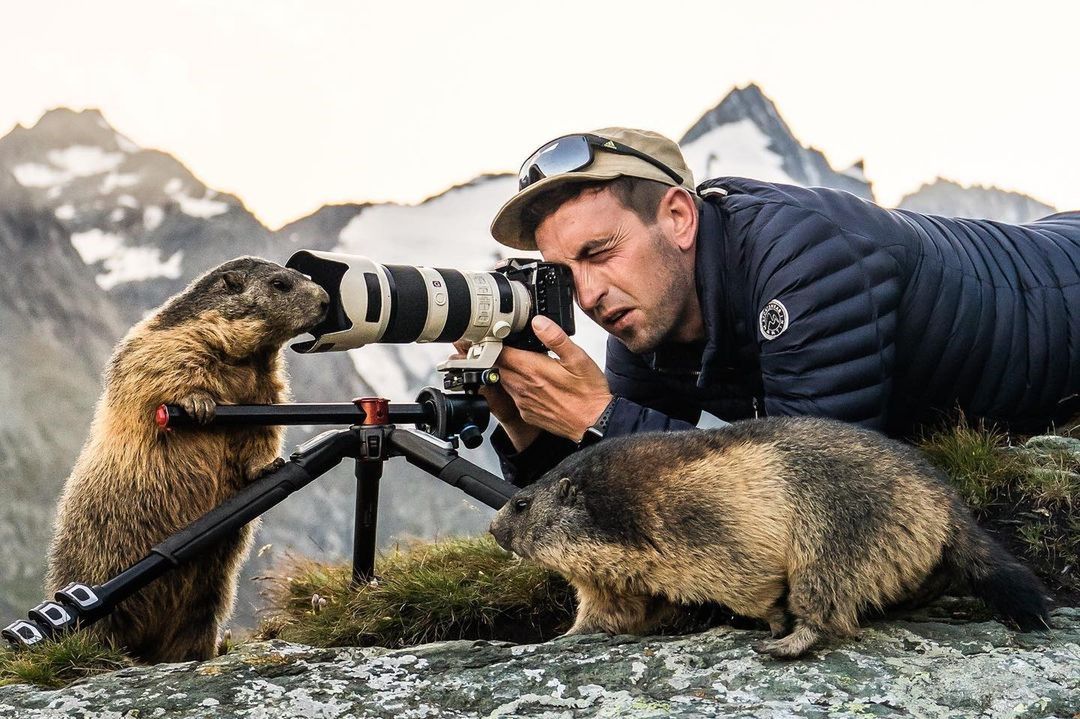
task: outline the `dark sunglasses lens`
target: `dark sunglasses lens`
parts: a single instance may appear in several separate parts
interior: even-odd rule
[[[573,136],[556,140],[537,151],[523,166],[519,176],[519,189],[523,189],[534,182],[550,176],[580,169],[588,165],[592,158],[591,149],[585,137],[581,136]]]

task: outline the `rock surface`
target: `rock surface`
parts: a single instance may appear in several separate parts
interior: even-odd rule
[[[1017,634],[995,622],[961,622],[925,615],[868,624],[858,640],[827,647],[807,659],[783,663],[761,657],[750,648],[764,633],[721,626],[700,634],[665,637],[572,637],[537,645],[456,641],[392,651],[376,648],[318,649],[276,641],[247,645],[212,661],[119,670],[58,691],[42,691],[23,685],[0,688],[0,717],[70,717],[78,719],[115,719],[141,717],[514,717],[671,716],[694,717],[1054,717],[1070,719],[1080,716],[1080,608],[1062,608],[1053,612],[1054,631]]]

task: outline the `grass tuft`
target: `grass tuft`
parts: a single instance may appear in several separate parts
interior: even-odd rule
[[[84,632],[77,632],[63,637],[57,641],[47,641],[33,647],[16,650],[5,648],[0,649],[0,686],[18,683],[28,683],[47,688],[58,688],[92,675],[111,671],[132,665],[133,661],[117,649]]]
[[[259,638],[278,638],[317,646],[378,645],[393,648],[449,639],[498,639],[519,642],[543,641],[568,628],[573,612],[572,591],[560,576],[517,558],[499,548],[489,537],[446,540],[438,543],[416,543],[382,555],[377,563],[378,581],[354,589],[350,587],[351,569],[348,565],[329,566],[308,560],[297,560],[280,575],[273,578],[269,598],[278,611],[263,621],[258,633]]]
[[[1013,444],[1008,436],[992,427],[969,427],[962,419],[955,426],[939,429],[922,437],[918,443],[933,462],[943,469],[961,495],[974,510],[979,521],[1015,554],[1029,565],[1061,600],[1074,603],[1080,598],[1080,458],[1077,441],[1066,434],[1043,437]]]
[[[968,504],[977,510],[985,509],[1000,496],[1022,471],[1022,463],[1016,454],[1003,451],[1007,443],[1006,436],[997,430],[983,426],[972,428],[962,424],[949,429],[938,430],[922,438],[918,444],[934,463],[946,471],[958,491]]]

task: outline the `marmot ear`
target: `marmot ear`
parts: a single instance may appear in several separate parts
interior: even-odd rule
[[[231,293],[238,293],[244,290],[244,277],[242,273],[237,271],[227,271],[222,274],[222,280],[227,291]]]
[[[557,484],[557,497],[560,503],[565,504],[571,504],[576,497],[577,489],[568,477],[562,477]]]

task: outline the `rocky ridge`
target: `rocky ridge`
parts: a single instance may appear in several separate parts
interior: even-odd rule
[[[1025,194],[977,185],[968,187],[940,177],[931,182],[923,185],[916,191],[902,198],[897,208],[923,213],[959,217],[977,217],[1011,223],[1023,223],[1055,213],[1055,208]]]
[[[123,669],[58,691],[41,691],[25,685],[0,687],[0,717],[95,719],[138,717],[394,717],[759,717],[922,717],[928,719],[1028,717],[1074,719],[1080,711],[1080,609],[1057,609],[1052,616],[1057,628],[1044,633],[1015,633],[996,622],[955,622],[946,603],[920,615],[868,625],[857,640],[825,647],[806,659],[784,662],[763,658],[750,648],[764,633],[721,626],[699,634],[663,637],[577,636],[536,645],[455,641],[391,651],[378,648],[319,649],[276,641],[247,645],[209,662]]]

